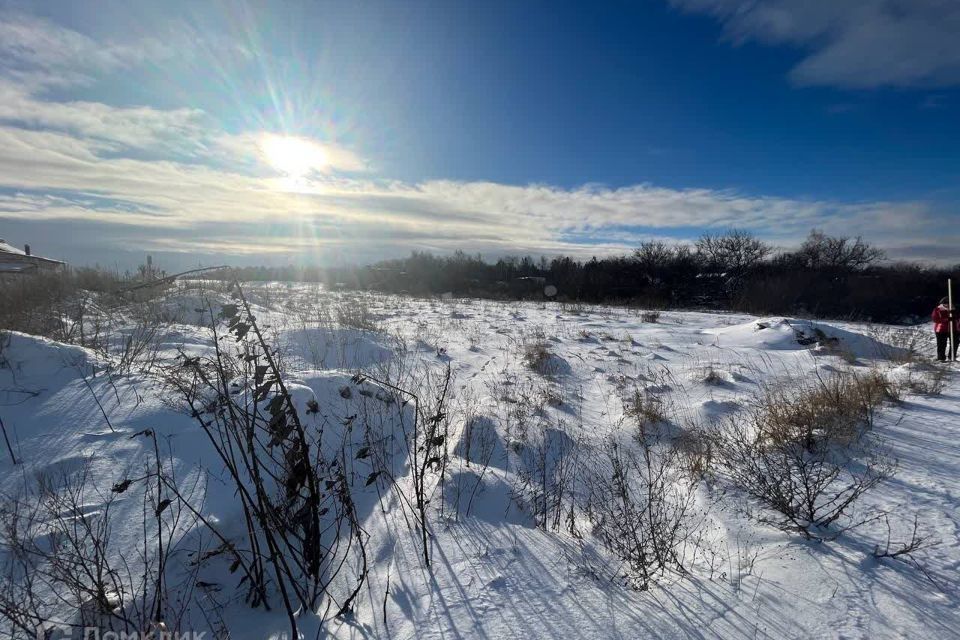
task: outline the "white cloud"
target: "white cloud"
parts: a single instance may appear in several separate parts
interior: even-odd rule
[[[107,147],[117,148],[122,147],[157,150],[185,147],[182,151],[199,150],[206,137],[209,124],[201,111],[193,109],[159,110],[148,107],[113,107],[101,103],[81,101],[54,102],[37,99],[12,82],[0,80],[0,122],[42,130],[63,132],[98,141]]]
[[[200,164],[101,156],[98,144],[66,134],[0,127],[0,186],[16,193],[0,201],[0,218],[85,221],[141,230],[144,245],[187,251],[211,251],[222,234],[221,252],[260,245],[273,252],[300,253],[313,246],[363,247],[371,243],[403,252],[411,248],[466,249],[471,251],[595,254],[625,252],[660,229],[667,237],[685,229],[748,227],[775,241],[788,244],[815,226],[841,233],[867,228],[875,240],[934,237],[938,219],[924,203],[839,203],[750,196],[734,192],[699,189],[675,190],[645,184],[615,189],[596,186],[567,189],[545,185],[516,186],[487,182],[432,181],[413,183],[334,176],[307,181],[295,192],[284,191],[282,179]],[[593,238],[604,238],[601,244],[583,244]]]
[[[35,17],[23,14],[3,14],[0,18],[0,73],[34,89],[87,83],[96,74],[114,71],[149,60],[157,60],[173,55],[177,49],[172,43],[153,38],[141,38],[132,43],[100,42],[78,32]]]
[[[171,54],[166,48],[144,45],[103,44],[48,23],[23,19],[7,22],[0,18],[0,219],[22,224],[55,222],[64,229],[95,226],[98,246],[226,255],[339,255],[348,260],[369,260],[418,248],[442,251],[458,249],[488,253],[566,253],[581,257],[625,252],[646,238],[692,235],[705,228],[746,227],[780,244],[792,244],[814,226],[845,235],[852,229],[870,229],[870,239],[900,247],[914,243],[948,246],[957,240],[940,235],[940,217],[924,203],[849,203],[754,196],[731,191],[704,189],[672,189],[643,184],[614,188],[587,184],[578,188],[437,180],[414,183],[374,179],[367,158],[329,140],[304,141],[325,158],[329,171],[304,175],[292,185],[263,161],[260,145],[264,131],[226,132],[202,110],[119,106],[90,101],[54,101],[44,93],[54,80],[65,84]],[[777,33],[798,33],[785,16]]]
[[[801,85],[828,85],[849,88],[869,88],[881,86],[920,87],[951,86],[960,82],[960,2],[954,0],[691,0],[669,0],[673,5],[689,11],[713,15],[723,23],[726,36],[736,42],[752,40],[768,44],[786,44],[804,48],[808,53],[790,73],[792,80]]]

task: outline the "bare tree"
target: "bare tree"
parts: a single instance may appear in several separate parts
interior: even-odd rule
[[[674,256],[674,248],[661,241],[647,241],[642,243],[638,248],[634,250],[633,259],[643,270],[649,273],[664,268],[669,265]]]
[[[736,229],[732,229],[722,234],[705,234],[698,239],[695,246],[698,252],[718,269],[726,272],[734,278],[740,278],[770,255],[772,248],[746,231]]]
[[[861,237],[852,238],[846,237],[834,237],[826,235],[823,231],[814,229],[794,255],[801,265],[807,268],[840,271],[856,271],[867,267],[883,259],[885,255],[883,251],[866,243]]]

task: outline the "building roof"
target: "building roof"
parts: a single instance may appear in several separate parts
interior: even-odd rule
[[[26,255],[24,251],[9,244],[3,239],[0,239],[0,252],[7,253],[22,255]]]
[[[34,255],[27,255],[25,251],[11,245],[4,240],[0,238],[0,260],[13,258],[15,260],[21,259],[32,262],[43,262],[55,264],[66,264],[65,262]]]

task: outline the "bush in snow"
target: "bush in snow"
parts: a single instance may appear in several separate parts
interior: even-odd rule
[[[701,368],[693,373],[693,380],[700,383],[713,386],[721,386],[729,384],[733,382],[732,374],[728,371],[718,368],[711,364]]]
[[[638,388],[634,388],[631,393],[626,394],[623,400],[625,416],[631,419],[637,427],[637,437],[645,439],[650,435],[656,433],[656,428],[667,421],[668,417],[664,402],[657,394]]]
[[[542,428],[517,451],[519,462],[517,472],[517,481],[513,490],[513,497],[528,510],[537,526],[543,529],[559,530],[565,515],[568,528],[572,533],[574,524],[573,511],[574,492],[579,471],[578,454],[580,447],[566,432],[562,423],[556,428]]]
[[[524,337],[522,346],[523,350],[523,363],[531,370],[544,376],[552,376],[555,372],[554,357],[550,350],[550,346],[547,342],[547,338],[542,331],[536,331],[531,335]]]
[[[714,445],[713,440],[708,433],[698,427],[690,427],[681,432],[673,443],[680,457],[680,462],[691,478],[702,479],[708,476],[712,470],[714,454]]]
[[[551,375],[551,361],[552,355],[545,340],[539,339],[527,341],[523,347],[523,359],[526,366],[532,370],[542,375]]]
[[[611,442],[606,453],[606,460],[599,462],[588,475],[589,494],[587,513],[594,534],[606,548],[624,563],[623,576],[629,585],[638,590],[646,590],[659,579],[671,572],[684,572],[681,549],[696,530],[694,481],[684,472],[677,451],[646,442],[637,443],[637,447]]]
[[[928,396],[938,396],[942,394],[946,381],[948,370],[942,367],[919,363],[915,364],[907,364],[895,371],[900,374],[893,382],[898,393],[923,395]]]
[[[220,327],[213,325],[215,350],[211,356],[181,356],[179,363],[169,369],[167,381],[205,432],[235,489],[245,528],[223,551],[232,562],[230,572],[240,572],[250,606],[274,607],[278,595],[290,622],[292,637],[298,637],[296,617],[299,610],[317,611],[321,606],[334,607],[337,615],[349,613],[367,575],[366,537],[360,526],[353,490],[355,461],[372,457],[369,445],[347,457],[344,446],[337,446],[336,435],[306,428],[278,365],[276,349],[266,341],[238,284],[236,303],[223,305],[219,320],[227,324],[227,335],[218,335]],[[374,470],[366,480],[367,486],[376,481],[382,470]],[[321,411],[315,401],[305,409],[308,413]],[[205,523],[216,533],[213,523]]]
[[[6,621],[2,637],[21,638],[47,637],[58,628],[63,637],[80,636],[92,629],[143,638],[160,628],[174,633],[183,627],[182,592],[168,584],[167,566],[172,558],[183,551],[178,542],[198,522],[198,517],[183,499],[168,466],[163,463],[153,431],[147,430],[134,435],[151,441],[155,455],[136,479],[124,480],[111,487],[95,488],[86,466],[74,473],[43,474],[16,494],[0,499],[0,617]],[[135,525],[116,515],[117,508],[122,510],[119,493],[135,504],[143,504]],[[195,582],[197,566],[196,562],[178,581]],[[136,534],[131,538],[123,534],[128,526]]]
[[[379,329],[374,316],[366,302],[361,296],[343,296],[338,299],[334,308],[337,322],[342,327],[374,332]]]
[[[926,346],[932,346],[926,327],[894,327],[880,325],[869,328],[868,334],[878,346],[878,356],[901,363],[912,363],[922,359]]]
[[[783,529],[798,531],[808,538],[830,538],[858,524],[849,518],[852,507],[861,496],[893,473],[896,464],[887,458],[869,432],[875,410],[887,397],[886,381],[878,373],[861,376],[852,373],[801,384],[799,388],[777,387],[768,389],[747,412],[728,418],[716,438],[717,460],[721,471],[738,487],[777,515],[760,517],[763,521]]]

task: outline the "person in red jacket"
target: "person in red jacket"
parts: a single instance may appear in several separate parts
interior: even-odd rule
[[[958,342],[960,342],[960,315],[955,310],[948,308],[948,298],[942,298],[940,303],[934,310],[931,317],[934,323],[934,330],[937,342],[937,357],[939,361],[945,361],[947,344],[950,338],[950,324],[953,323],[954,327],[954,339],[951,347],[955,361],[958,350]]]

